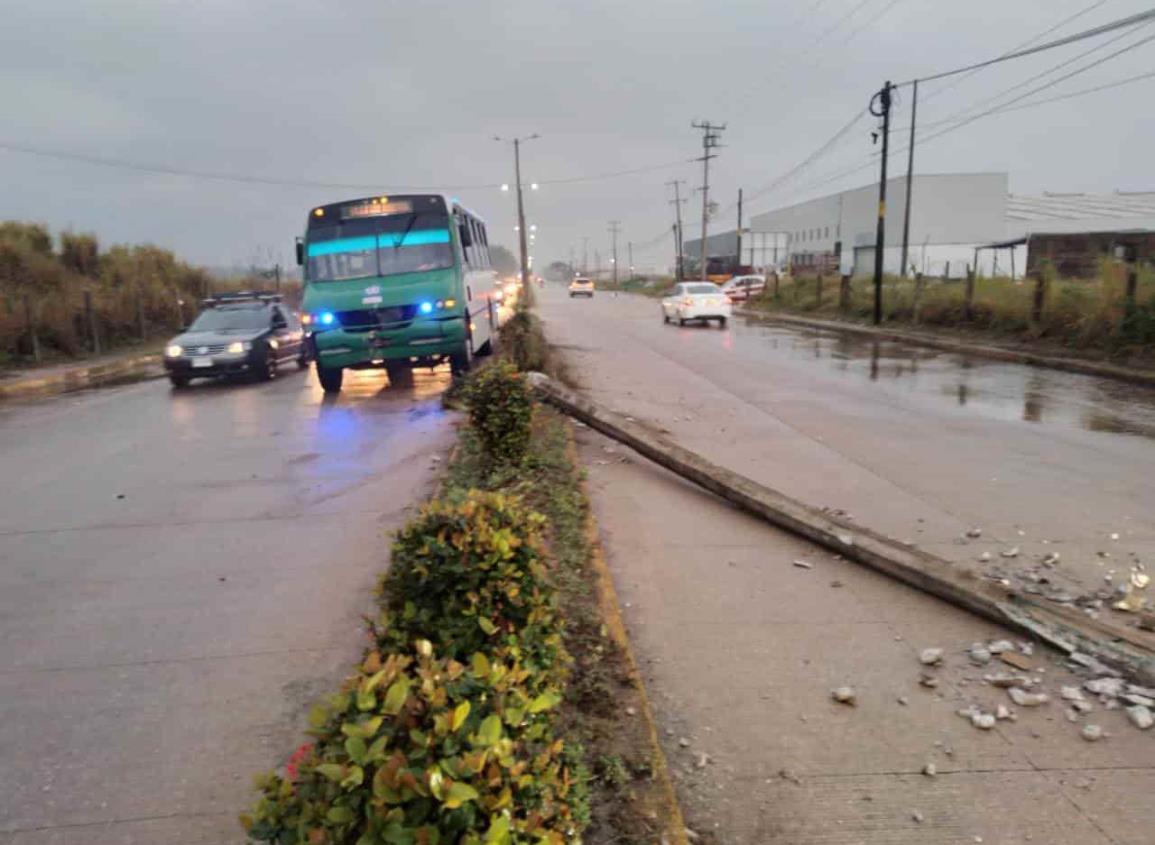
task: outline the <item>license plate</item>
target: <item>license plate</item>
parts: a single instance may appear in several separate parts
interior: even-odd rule
[[[210,357],[195,357],[192,361],[193,368],[211,368],[213,365],[213,359]]]

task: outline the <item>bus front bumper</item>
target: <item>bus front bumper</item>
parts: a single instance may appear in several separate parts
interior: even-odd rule
[[[376,362],[447,355],[461,350],[466,342],[465,320],[459,318],[443,320],[418,320],[401,329],[376,329],[365,331],[352,331],[341,328],[316,332],[311,336],[318,365],[327,368],[341,368],[372,365]]]

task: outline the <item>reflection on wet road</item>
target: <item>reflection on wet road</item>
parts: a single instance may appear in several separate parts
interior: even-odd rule
[[[877,382],[880,389],[918,396],[935,397],[977,415],[1100,432],[1155,438],[1155,391],[1120,382],[954,354],[906,344],[866,339],[858,335],[780,325],[768,325],[749,318],[734,337],[737,352],[762,346],[793,358],[826,361],[832,369]]]
[[[222,843],[239,841],[236,815],[250,802],[249,776],[277,765],[299,741],[300,718],[316,695],[335,686],[364,643],[360,617],[371,610],[372,587],[387,562],[389,535],[429,491],[435,470],[431,455],[445,455],[453,440],[450,420],[439,399],[450,379],[446,369],[416,372],[411,385],[390,386],[381,371],[350,373],[340,397],[325,397],[312,373],[287,372],[269,384],[205,382],[175,392],[159,381],[71,395],[48,401],[0,406],[0,473],[9,483],[0,514],[0,719],[0,841],[113,843],[140,842]]]

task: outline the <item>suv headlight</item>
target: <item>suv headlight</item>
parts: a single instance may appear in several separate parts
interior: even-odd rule
[[[174,344],[166,346],[165,353],[166,357],[175,358],[180,357],[183,352],[183,348],[179,345]]]
[[[238,341],[231,344],[227,347],[227,353],[232,354],[241,354],[250,350],[252,346],[250,342],[242,342]]]

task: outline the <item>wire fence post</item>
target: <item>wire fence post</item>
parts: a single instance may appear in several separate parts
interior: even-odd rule
[[[36,363],[41,363],[41,351],[36,323],[30,294],[25,293],[23,297],[23,302],[25,314],[26,327],[29,334],[31,350],[33,359]]]
[[[839,309],[844,312],[848,311],[850,306],[851,290],[851,274],[842,274],[840,278],[839,303]]]
[[[84,304],[90,347],[93,354],[99,355],[101,352],[101,347],[97,324],[96,316],[93,307],[92,292],[89,288],[84,291]]]
[[[925,287],[925,278],[923,273],[919,272],[915,273],[914,288],[914,294],[912,311],[913,313],[913,322],[916,324],[920,323],[922,299]]]
[[[972,321],[974,316],[974,309],[973,309],[975,289],[975,269],[968,263],[966,273],[966,279],[964,301],[964,317],[967,322]]]

